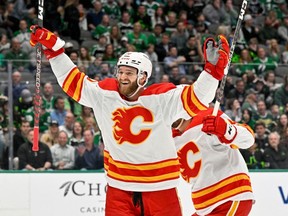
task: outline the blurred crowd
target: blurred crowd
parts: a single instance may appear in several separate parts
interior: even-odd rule
[[[242,2],[234,0],[94,0],[48,0],[44,6],[44,27],[52,31],[66,41],[65,52],[78,67],[91,78],[99,81],[109,77],[113,77],[115,65],[119,56],[127,51],[136,51],[145,52],[150,58],[153,64],[153,77],[148,84],[170,82],[177,84],[192,84],[203,70],[203,58],[202,45],[207,37],[224,34],[232,44]],[[48,169],[103,169],[103,141],[92,110],[88,107],[81,106],[62,92],[54,93],[57,83],[42,80],[42,101],[40,123],[41,143],[40,147],[46,155],[34,155],[29,146],[33,141],[34,114],[33,105],[33,90],[26,84],[36,82],[32,79],[23,79],[25,74],[35,75],[36,63],[36,53],[29,43],[31,32],[29,26],[37,23],[37,0],[0,0],[0,76],[8,73],[8,61],[12,60],[13,116],[14,133],[13,142],[13,169],[39,170]],[[236,44],[221,103],[221,109],[234,121],[247,124],[254,130],[256,139],[253,147],[241,151],[249,169],[288,169],[288,11],[288,0],[251,0],[246,11]],[[8,83],[1,80],[0,97],[0,165],[2,169],[8,169],[9,150],[8,145],[9,112],[8,105]],[[48,63],[43,55],[42,74],[54,76]]]

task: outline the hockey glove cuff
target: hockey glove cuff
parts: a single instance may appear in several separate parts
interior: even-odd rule
[[[48,30],[44,28],[42,28],[37,25],[33,25],[29,28],[32,32],[30,38],[30,45],[34,47],[38,42],[48,49],[55,51],[57,51],[62,48],[65,44],[65,41],[55,35],[55,34]]]
[[[209,134],[213,134],[217,136],[220,142],[223,143],[230,144],[235,138],[237,134],[237,128],[232,124],[231,124],[227,121],[226,121],[218,115],[216,116],[208,115],[210,116],[205,116],[203,119],[203,124],[202,131]]]

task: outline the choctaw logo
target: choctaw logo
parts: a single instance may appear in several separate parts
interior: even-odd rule
[[[87,182],[83,180],[78,180],[76,181],[68,181],[62,184],[59,189],[62,190],[63,190],[63,196],[66,197],[70,192],[72,195],[81,196],[100,196],[104,193],[106,193],[107,187],[106,189],[107,185],[106,184],[96,183]]]
[[[182,149],[178,151],[178,155],[180,164],[180,171],[183,178],[186,182],[190,182],[190,179],[193,178],[197,177],[201,168],[202,162],[202,161],[199,156],[198,158],[197,156],[200,152],[198,147],[197,146],[194,142],[188,142]],[[192,158],[195,159],[192,161],[188,160]],[[193,157],[189,157],[192,156],[193,153]]]
[[[142,107],[133,107],[128,109],[122,108],[124,109],[118,109],[112,113],[112,119],[115,123],[113,127],[113,133],[114,137],[118,144],[121,144],[126,141],[132,144],[138,144],[142,143],[145,139],[147,139],[151,132],[151,128],[146,128],[140,129],[140,131],[136,133],[131,132],[131,128],[133,121],[137,118],[143,118],[142,122],[145,123],[150,123],[154,121],[153,116],[151,112],[149,110]]]

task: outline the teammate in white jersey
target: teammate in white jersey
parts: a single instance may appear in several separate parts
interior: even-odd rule
[[[194,84],[190,86],[176,86],[172,84],[155,84],[145,88],[152,71],[152,64],[147,55],[137,52],[127,52],[120,57],[117,63],[116,78],[108,78],[100,82],[90,79],[78,69],[64,52],[62,40],[46,29],[32,26],[31,45],[33,46],[38,42],[47,48],[43,51],[48,59],[60,85],[67,94],[82,105],[92,107],[103,136],[105,146],[104,155],[104,160],[108,186],[106,197],[106,207],[105,212],[106,216],[154,215],[161,216],[173,215],[178,216],[182,214],[176,190],[180,174],[178,157],[171,131],[171,124],[179,118],[189,119],[201,110],[205,110],[214,97],[219,81],[223,76],[228,61],[229,49],[227,40],[222,36],[218,36],[218,47],[214,39],[210,38],[204,43],[205,70]]]
[[[174,140],[178,151],[181,173],[184,180],[191,184],[192,195],[192,199],[196,212],[193,216],[203,215],[208,216],[224,216],[228,215],[241,216],[247,216],[252,208],[253,196],[249,174],[246,164],[238,148],[249,148],[254,142],[254,134],[252,130],[249,126],[235,123],[225,114],[219,111],[217,116],[212,116],[212,109],[199,112],[192,120],[182,121],[177,121],[171,126],[178,127],[173,132]]]

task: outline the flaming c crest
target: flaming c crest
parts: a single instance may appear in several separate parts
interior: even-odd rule
[[[112,113],[112,120],[114,121],[113,132],[114,137],[118,144],[121,144],[126,141],[132,144],[139,144],[143,142],[149,136],[151,132],[151,128],[144,128],[142,129],[136,134],[131,131],[131,125],[133,121],[137,118],[141,117],[143,119],[143,123],[146,123],[153,122],[153,116],[151,112],[149,110],[142,107],[133,107],[128,109],[122,108],[123,109],[118,109]]]
[[[188,142],[179,152],[178,150],[178,154],[180,165],[180,171],[182,176],[185,181],[190,182],[190,179],[193,178],[197,177],[201,168],[202,162],[201,160],[197,160],[194,162],[194,166],[191,166],[189,163],[188,158],[188,154],[190,153],[195,154],[200,153],[199,150],[199,149],[195,143],[193,142]]]

